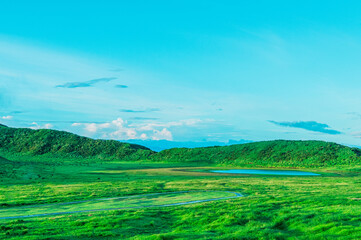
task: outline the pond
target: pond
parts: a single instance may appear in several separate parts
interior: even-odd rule
[[[298,176],[318,176],[322,174],[320,174],[309,172],[300,171],[290,170],[271,170],[251,169],[232,169],[230,170],[212,170],[211,172],[219,173],[238,174],[253,174],[272,175],[279,175]]]

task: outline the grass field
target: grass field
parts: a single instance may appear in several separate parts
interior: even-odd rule
[[[178,206],[130,209],[67,214],[59,216],[49,216],[11,220],[0,220],[0,238],[9,239],[328,239],[332,238],[355,239],[361,238],[361,178],[358,166],[339,168],[320,168],[311,170],[323,174],[315,177],[240,175],[209,173],[208,169],[225,169],[225,166],[200,166],[188,163],[113,162],[81,164],[77,159],[57,165],[49,165],[46,160],[33,157],[17,157],[8,155],[7,159],[13,162],[18,161],[17,167],[1,176],[0,197],[1,212],[5,215],[6,209],[24,207],[42,204],[52,204],[154,193],[203,190],[240,192],[246,197]],[[180,199],[163,199],[162,202],[176,202]],[[105,204],[94,201],[94,204]]]
[[[18,218],[35,217],[39,215],[47,216],[52,215],[63,215],[72,213],[85,212],[106,211],[118,209],[138,208],[174,206],[179,205],[183,205],[195,203],[228,199],[238,197],[235,193],[224,191],[182,191],[180,192],[171,192],[135,195],[131,196],[123,197],[110,198],[96,199],[84,201],[78,201],[66,203],[52,204],[44,204],[0,209],[0,219],[11,219]]]

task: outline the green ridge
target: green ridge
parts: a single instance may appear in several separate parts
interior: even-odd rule
[[[155,161],[180,162],[182,161],[197,162],[206,162],[216,164],[221,164],[235,166],[242,166],[246,165],[261,166],[305,167],[316,167],[340,165],[353,165],[361,163],[361,153],[360,149],[348,147],[334,143],[319,141],[298,141],[276,140],[235,145],[218,147],[196,148],[192,149],[180,148],[170,149],[162,151],[158,154],[152,155],[151,159]]]
[[[177,148],[165,150],[156,153],[145,147],[138,145],[111,140],[96,140],[61,131],[44,129],[40,130],[36,130],[21,128],[0,127],[0,150],[6,158],[8,153],[13,154],[67,158],[75,158],[73,157],[113,160],[133,161],[138,160],[149,160],[157,162],[185,162],[217,164],[231,166],[299,167],[311,167],[346,166],[361,165],[361,150],[357,148],[352,148],[334,143],[319,141],[291,141],[285,140],[267,141],[250,143],[218,147],[195,148],[191,149],[185,148]]]
[[[43,155],[49,155],[57,157],[80,157],[87,158],[131,160],[138,160],[146,157],[153,153],[149,148],[134,144],[123,143],[113,140],[96,140],[89,138],[80,136],[63,131],[51,130],[47,129],[35,130],[23,128],[18,128],[0,127],[0,149],[2,152],[36,156]]]

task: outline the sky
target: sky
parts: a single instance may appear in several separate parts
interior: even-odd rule
[[[187,1],[66,1],[13,1],[0,2],[0,123],[11,127],[48,128],[67,131],[94,138],[125,140],[133,139],[183,141],[222,141],[245,139],[255,141],[279,139],[321,140],[350,145],[361,145],[361,1]]]

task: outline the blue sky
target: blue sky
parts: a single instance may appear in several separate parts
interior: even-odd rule
[[[230,139],[266,140],[275,139],[316,139],[354,145],[360,144],[361,130],[361,16],[361,3],[356,1],[237,1],[20,1],[4,1],[0,5],[0,95],[0,123],[15,127],[50,128],[69,131],[89,137],[125,140],[130,139],[162,139],[180,141],[226,141]]]

